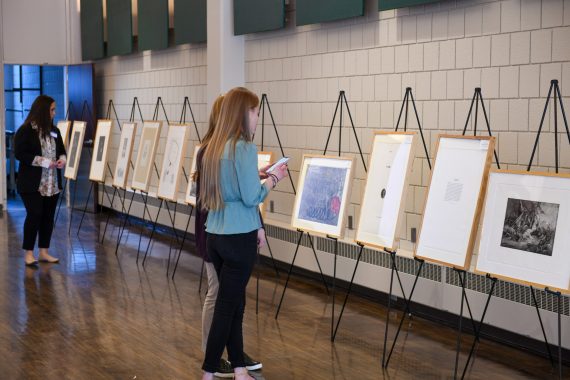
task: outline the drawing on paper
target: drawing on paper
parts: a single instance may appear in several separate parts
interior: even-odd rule
[[[101,162],[103,159],[103,152],[104,154],[106,136],[100,136],[99,139],[97,154],[96,159],[97,162]]]
[[[552,256],[560,204],[508,198],[507,205],[503,227],[501,246],[514,249],[543,255]]]
[[[315,165],[308,165],[303,193],[300,203],[299,214],[299,219],[311,221],[334,226],[338,225],[338,220],[341,209],[341,204],[345,189],[345,181],[348,168],[343,168],[327,167]]]
[[[75,131],[73,135],[72,146],[69,163],[68,166],[72,169],[75,165],[76,159],[80,136],[81,136],[81,132],[79,131]]]

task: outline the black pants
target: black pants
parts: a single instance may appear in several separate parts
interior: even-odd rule
[[[22,193],[20,194],[26,209],[27,213],[24,225],[24,231],[23,250],[33,250],[35,246],[36,236],[39,235],[38,248],[49,248],[52,233],[54,225],[54,218],[59,196],[59,194],[49,197],[43,196],[38,192],[32,193]]]
[[[202,369],[208,372],[216,372],[224,349],[227,348],[228,358],[234,368],[239,367],[244,367],[242,323],[245,304],[245,290],[253,268],[257,252],[257,230],[248,233],[228,235],[207,234],[207,250],[218,275],[219,287],[214,313],[207,344],[205,358]]]

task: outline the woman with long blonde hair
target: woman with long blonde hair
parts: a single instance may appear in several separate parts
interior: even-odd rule
[[[200,182],[199,187],[201,209],[208,212],[206,224],[208,256],[214,265],[219,281],[219,289],[206,349],[205,359],[202,367],[204,371],[203,380],[212,380],[219,364],[224,348],[227,348],[228,358],[234,370],[235,378],[239,380],[252,380],[247,372],[243,349],[242,323],[245,304],[245,290],[254,265],[258,245],[264,238],[258,207],[279,181],[287,176],[287,166],[283,164],[268,174],[268,180],[261,185],[257,165],[257,148],[252,140],[257,124],[259,100],[257,96],[245,88],[239,87],[231,90],[224,97],[216,127],[203,150],[203,154],[199,170]]]

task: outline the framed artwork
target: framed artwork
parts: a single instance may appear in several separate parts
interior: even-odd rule
[[[59,130],[63,140],[64,146],[67,151],[68,148],[68,138],[69,130],[71,125],[71,121],[65,120],[61,120],[63,121],[58,121],[57,126]]]
[[[548,287],[567,292],[570,288],[570,256],[567,251],[570,246],[570,175],[547,173],[494,170],[490,172],[476,272],[489,273],[497,277],[540,287]]]
[[[176,202],[177,200],[180,172],[183,162],[183,156],[186,151],[187,141],[187,134],[189,125],[185,124],[169,124],[160,178],[157,195],[160,198]]]
[[[151,175],[151,171],[153,168],[156,152],[159,141],[162,124],[160,121],[153,121],[151,122],[144,122],[141,134],[137,156],[134,167],[133,177],[131,185],[132,189],[148,192],[148,189]]]
[[[73,180],[76,180],[77,176],[79,163],[82,151],[83,144],[86,127],[86,122],[80,121],[74,121],[73,126],[67,159],[67,162],[64,174],[65,178]]]
[[[98,182],[104,182],[107,159],[108,149],[110,141],[112,126],[112,120],[100,119],[102,120],[98,120],[91,165],[89,179]]]
[[[490,167],[494,149],[494,137],[475,137],[444,135],[439,135],[436,157],[428,190],[419,237],[415,252],[416,257],[448,266],[468,270],[474,245]]]
[[[124,189],[126,188],[134,144],[134,138],[136,134],[136,130],[137,124],[132,122],[125,122],[123,124],[120,138],[119,149],[115,169],[113,181],[113,186]]]
[[[258,169],[260,169],[269,165],[274,162],[274,156],[273,152],[265,151],[259,151],[257,157],[258,155]],[[266,216],[265,215],[265,211],[264,203],[261,203],[259,206],[262,217]],[[261,183],[265,183],[265,180],[262,180]]]
[[[361,244],[381,249],[395,250],[398,236],[404,216],[404,203],[408,186],[408,180],[413,164],[414,145],[416,132],[375,132],[373,140],[372,150],[369,162],[369,168],[361,206],[360,216],[355,240]]]
[[[201,145],[196,145],[194,149],[192,163],[190,172],[189,176],[188,185],[185,198],[186,203],[196,207],[196,187],[197,185],[193,178],[197,168],[197,158]]]
[[[301,167],[297,193],[292,216],[292,226],[305,231],[319,233],[338,238],[342,238],[344,231],[344,225],[346,210],[349,200],[353,167],[353,159],[344,157],[308,155],[304,155]]]

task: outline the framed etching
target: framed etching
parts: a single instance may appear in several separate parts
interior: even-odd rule
[[[176,202],[178,197],[178,191],[180,172],[183,162],[183,156],[186,150],[187,142],[187,134],[189,127],[187,124],[169,124],[168,131],[163,160],[157,195],[160,198]]]
[[[81,155],[86,127],[86,122],[80,121],[74,121],[73,126],[67,159],[67,162],[64,174],[65,178],[73,180],[77,179],[78,168]]]
[[[292,216],[292,226],[305,231],[319,233],[338,238],[342,238],[344,233],[344,225],[346,210],[349,200],[349,194],[351,189],[353,164],[353,158],[329,156],[304,155],[301,167],[297,193]]]
[[[360,216],[355,240],[361,244],[381,249],[395,250],[398,236],[403,221],[404,203],[408,186],[408,180],[413,164],[414,145],[416,132],[375,132],[373,140],[372,150],[369,162],[369,168],[361,206]]]
[[[116,163],[113,181],[113,186],[123,189],[126,188],[134,144],[134,140],[136,133],[136,128],[137,124],[132,122],[124,122],[122,128],[119,145],[119,149]]]
[[[69,130],[71,125],[71,121],[67,120],[61,120],[63,121],[58,121],[57,126],[59,130],[63,140],[64,146],[67,151],[68,148],[68,138]]]
[[[197,144],[194,149],[192,163],[190,172],[189,176],[188,185],[185,198],[186,203],[196,207],[196,187],[197,185],[193,178],[197,168],[197,157],[201,146]]]
[[[548,173],[493,170],[490,175],[484,213],[478,259],[475,271],[530,285],[553,288],[566,292],[570,289],[570,256],[567,251],[570,246],[570,175]]]
[[[134,167],[133,177],[131,187],[136,190],[148,192],[148,189],[151,175],[151,171],[153,167],[161,130],[162,122],[158,121],[154,121],[150,122],[144,122],[141,134],[137,156]]]
[[[269,165],[274,161],[273,156],[274,158],[273,152],[265,151],[259,151],[257,155],[258,157],[258,169],[260,169]],[[264,203],[261,203],[259,206],[262,217],[266,216],[265,215],[265,211]],[[265,179],[260,182],[265,183]]]
[[[416,257],[448,266],[468,270],[475,241],[489,170],[494,149],[494,137],[476,137],[440,135],[438,141],[436,157],[428,190],[419,237],[415,252]]]
[[[107,120],[103,119],[98,121],[91,164],[89,179],[98,182],[104,182],[106,165],[107,163],[107,157],[112,127],[112,120]]]

